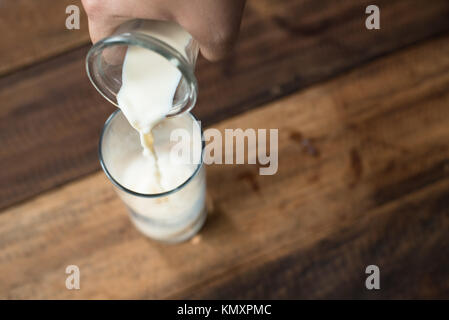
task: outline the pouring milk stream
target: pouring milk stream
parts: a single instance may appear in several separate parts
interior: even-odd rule
[[[173,189],[187,179],[193,173],[194,165],[169,166],[169,150],[155,150],[154,145],[154,139],[152,129],[169,114],[178,85],[181,79],[181,72],[166,59],[157,53],[138,46],[129,46],[125,57],[122,72],[122,85],[117,95],[117,101],[120,108],[133,128],[139,132],[141,144],[143,148],[143,154],[129,162],[128,167],[122,178],[124,184],[132,190],[141,193],[159,193]],[[161,25],[157,23],[146,23],[152,34],[156,33],[159,39],[167,41],[171,46],[180,48],[186,46],[191,36],[179,26],[173,23]]]

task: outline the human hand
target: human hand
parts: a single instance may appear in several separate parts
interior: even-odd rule
[[[237,38],[245,0],[128,0],[81,0],[88,16],[89,30],[92,41],[94,43],[112,34],[117,27],[126,21],[134,19],[151,19],[177,22],[193,36],[199,44],[202,55],[209,60],[219,60],[228,54],[234,45]]]

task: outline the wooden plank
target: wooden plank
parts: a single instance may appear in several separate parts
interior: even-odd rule
[[[0,151],[1,165],[9,170],[0,170],[0,203],[4,206],[37,194],[43,190],[47,190],[69,180],[89,173],[98,169],[97,145],[102,126],[107,116],[116,109],[101,97],[90,84],[83,70],[83,59],[87,51],[80,49],[35,67],[0,80],[0,93],[1,101],[8,101],[0,110],[0,139],[3,147]]]
[[[449,136],[449,35],[376,61],[358,70],[218,124],[216,128],[279,128],[279,172],[272,176],[259,176],[256,165],[213,165],[208,167],[208,192],[214,202],[207,225],[195,241],[173,246],[162,245],[147,240],[132,227],[125,210],[103,173],[97,173],[5,211],[0,217],[0,298],[13,298],[319,298],[340,297],[363,298],[444,298],[449,291],[449,257],[443,253],[449,249],[449,150],[447,143]],[[365,267],[370,264],[379,265],[381,272],[381,291],[372,292],[365,289]],[[81,291],[65,290],[65,267],[71,264],[79,265],[81,272]]]
[[[196,70],[200,85],[199,101],[195,109],[196,115],[206,124],[213,123],[347,70],[353,67],[404,46],[449,30],[449,1],[435,0],[430,3],[424,0],[381,0],[377,3],[382,9],[382,29],[378,31],[367,31],[364,26],[364,8],[370,1],[339,1],[290,0],[273,3],[269,1],[249,1],[242,27],[241,38],[234,55],[230,59],[213,65],[200,59]],[[0,171],[0,207],[1,209],[99,169],[96,157],[98,137],[101,125],[112,109],[102,101],[88,82],[84,69],[83,60],[89,47],[84,47],[36,66],[0,79],[0,101],[4,102],[0,111],[0,135],[4,148],[0,155],[0,165],[8,170]]]
[[[23,67],[88,43],[89,37],[87,26],[87,19],[82,8],[80,0],[2,0],[0,6],[0,30],[3,30],[2,37],[2,49],[0,52],[0,74],[9,73],[18,68]],[[65,23],[67,17],[66,8],[70,5],[76,5],[81,9],[80,30],[67,30]]]

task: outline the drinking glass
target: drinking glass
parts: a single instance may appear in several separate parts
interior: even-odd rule
[[[167,117],[174,116],[191,110],[196,102],[198,91],[198,85],[194,72],[199,46],[192,36],[176,23],[163,21],[135,19],[127,22],[118,27],[112,35],[101,40],[91,47],[86,58],[86,68],[89,79],[98,92],[111,103],[118,107],[117,95],[122,85],[122,71],[127,48],[131,46],[138,46],[159,54],[181,72],[181,79],[176,90],[171,110]]]
[[[109,117],[104,126],[99,143],[99,156],[101,166],[108,178],[113,184],[116,191],[127,207],[132,221],[138,230],[150,238],[164,242],[173,243],[184,241],[192,237],[200,230],[206,219],[207,214],[205,202],[206,198],[206,188],[205,169],[203,162],[204,142],[202,138],[202,133],[197,136],[201,151],[201,155],[193,173],[188,179],[171,190],[155,194],[143,194],[132,190],[125,186],[121,178],[126,167],[126,162],[123,157],[128,157],[142,152],[138,133],[129,123],[121,111],[117,110]],[[176,118],[168,118],[163,121],[180,121],[186,124],[186,128],[191,125],[199,125],[192,114],[186,113]],[[196,139],[193,133],[191,138]]]

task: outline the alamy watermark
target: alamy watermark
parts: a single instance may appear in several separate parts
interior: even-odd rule
[[[79,290],[80,288],[80,270],[78,266],[76,265],[70,265],[66,267],[65,273],[69,275],[66,279],[65,284],[67,289],[70,290]]]
[[[365,25],[366,29],[371,30],[376,29],[380,29],[380,10],[378,6],[376,5],[370,5],[366,7],[365,13],[370,15],[366,18],[365,23]]]
[[[170,136],[170,140],[173,144],[170,150],[170,162],[174,164],[198,164],[202,161],[206,164],[259,164],[259,175],[274,175],[278,170],[278,129],[257,129],[249,128],[244,130],[240,128],[232,129],[224,129],[224,135],[220,130],[213,128],[206,129],[201,137],[200,121],[198,126],[194,125],[190,131],[184,128],[178,128],[171,131]],[[202,142],[205,142],[204,153],[201,152]]]
[[[76,5],[70,5],[66,7],[66,11],[65,11],[68,15],[65,22],[65,25],[67,29],[72,30],[74,29],[79,30],[80,28],[80,10],[78,6]]]
[[[378,266],[376,265],[368,265],[365,270],[365,273],[370,275],[366,278],[365,282],[365,286],[368,290],[372,290],[374,289],[379,290],[380,288],[380,270]]]
[[[70,30],[80,30],[80,8],[76,5],[72,4],[67,6],[65,12],[68,15],[65,22],[66,28]],[[367,6],[364,13],[369,15],[365,21],[365,27],[369,30],[380,29],[380,8],[376,5],[372,4]]]

